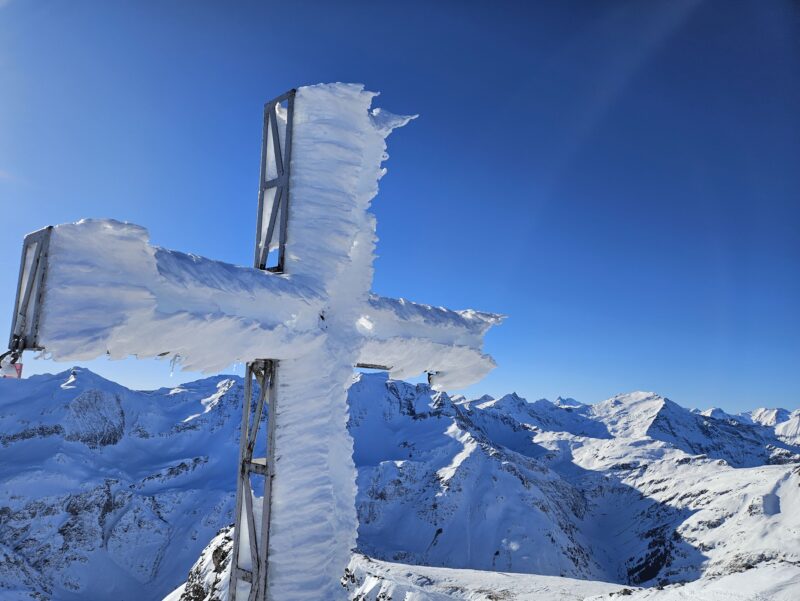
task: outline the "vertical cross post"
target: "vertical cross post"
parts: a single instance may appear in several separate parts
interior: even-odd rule
[[[277,426],[277,360],[257,359],[247,364],[246,368],[237,483],[235,523],[229,592],[229,601],[236,601],[240,585],[243,593],[249,586],[247,601],[268,601],[268,588],[269,546],[273,479],[275,475],[275,433]],[[289,203],[289,190],[295,89],[267,102],[264,109],[254,268],[275,273],[284,273]],[[251,478],[253,474],[264,478],[260,529],[256,522]],[[268,406],[267,425],[266,458],[254,458],[253,454],[262,424],[264,404]],[[258,395],[253,406],[253,381],[258,387]],[[272,264],[270,251],[277,251]]]

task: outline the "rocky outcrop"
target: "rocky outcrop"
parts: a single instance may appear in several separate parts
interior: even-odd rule
[[[125,430],[125,416],[119,396],[93,389],[83,392],[69,403],[65,423],[65,432],[67,440],[82,442],[91,448],[95,448],[117,444],[123,437]]]

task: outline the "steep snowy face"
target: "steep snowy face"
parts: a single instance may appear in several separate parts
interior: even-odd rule
[[[773,431],[737,423],[728,420],[708,419],[688,412],[669,400],[665,400],[665,405],[647,431],[649,436],[668,443],[691,454],[704,454],[713,458],[723,459],[733,466],[740,467],[749,467],[771,463],[782,463],[800,461],[800,448],[784,443],[776,438]]]
[[[531,403],[513,393],[496,400],[469,404],[468,411],[473,420],[477,420],[485,428],[492,428],[491,422],[523,424],[528,430],[539,431],[566,432],[579,436],[588,436],[596,438],[609,438],[610,434],[607,427],[602,423],[588,417],[588,406],[567,402],[560,398],[555,402],[551,402],[546,399],[540,399]]]
[[[767,560],[792,561],[800,549],[790,534],[793,524],[781,535],[773,535],[777,496],[783,500],[782,512],[799,501],[793,487],[799,482],[796,467],[766,466],[743,470],[732,467],[799,460],[798,455],[775,456],[776,438],[745,424],[737,434],[729,423],[697,415],[652,392],[624,394],[586,409],[572,402],[560,407],[543,399],[530,404],[516,395],[455,403],[422,387],[401,386],[389,380],[382,391],[377,380],[361,379],[353,388],[351,429],[354,433],[359,474],[360,550],[377,558],[401,562],[594,578],[636,584],[692,580],[704,574],[722,574]],[[362,407],[360,399],[382,397],[387,400]],[[734,532],[747,531],[747,548],[743,548]],[[795,516],[778,517],[784,524],[794,523]],[[398,522],[414,526],[396,529]]]
[[[621,394],[593,406],[590,414],[597,420],[605,424],[612,436],[620,438],[641,438],[647,435],[648,430],[665,405],[665,399],[657,394],[650,392],[637,391],[629,394]]]
[[[587,410],[588,406],[574,399],[569,397],[565,398],[558,396],[553,404],[559,407],[582,411]]]
[[[715,419],[728,421],[732,420],[737,421],[742,421],[736,416],[734,416],[728,413],[721,409],[715,407],[699,411],[695,410],[694,412],[706,417],[711,417]],[[749,419],[746,423],[750,423]]]
[[[790,419],[790,414],[787,410],[780,408],[758,408],[748,414],[753,423],[773,427]]]
[[[790,413],[790,416],[787,420],[780,423],[776,426],[774,430],[776,434],[781,440],[794,445],[800,445],[800,410]]]
[[[358,469],[359,549],[372,556],[406,563],[557,574],[566,573],[589,577],[602,573],[591,557],[589,544],[577,528],[587,507],[581,492],[530,458],[537,453],[526,429],[530,447],[526,456],[492,440],[447,394],[434,392],[427,385],[415,385],[361,376],[351,388],[351,431],[355,439],[354,456]],[[522,448],[522,434],[515,442]],[[539,552],[545,546],[552,552]]]
[[[221,527],[230,523],[232,516],[237,414],[241,406],[241,383],[220,376],[171,390],[133,392],[79,367],[56,375],[36,376],[19,381],[0,380],[0,529],[0,599],[103,599],[114,598],[159,599],[178,583],[207,541]]]
[[[731,419],[724,413],[715,415],[688,411],[666,398],[651,393],[638,392],[617,396],[592,407],[592,416],[606,425],[615,438],[640,438],[649,437],[693,455],[706,455],[711,458],[722,459],[736,467],[749,467],[771,463],[794,462],[800,460],[800,448],[778,437],[773,429],[747,424]]]

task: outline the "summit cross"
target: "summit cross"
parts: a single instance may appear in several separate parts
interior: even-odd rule
[[[388,133],[411,120],[371,107],[374,94],[355,84],[324,84],[295,89],[265,104],[254,264],[252,270],[150,245],[146,229],[112,220],[86,220],[39,230],[25,238],[8,357],[16,360],[25,349],[44,350],[57,360],[85,360],[101,356],[171,357],[186,368],[217,372],[238,361],[246,364],[229,594],[230,601],[336,600],[345,596],[340,580],[356,542],[355,479],[346,395],[355,366],[388,370],[394,378],[426,373],[433,388],[462,387],[481,379],[495,364],[481,349],[485,332],[502,317],[472,310],[456,311],[371,295],[376,222],[368,210],[382,174]]]

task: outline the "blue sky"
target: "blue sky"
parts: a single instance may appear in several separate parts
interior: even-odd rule
[[[800,6],[795,2],[686,1],[442,2],[73,2],[0,0],[0,252],[0,332],[9,327],[21,239],[29,230],[84,217],[113,217],[147,226],[155,244],[242,264],[251,262],[263,101],[295,86],[323,81],[356,81],[382,92],[377,104],[399,113],[420,113],[420,118],[391,137],[389,170],[375,203],[380,238],[374,288],[378,293],[458,308],[472,307],[509,314],[507,322],[488,336],[487,347],[500,366],[469,394],[517,392],[531,399],[564,395],[591,402],[632,389],[654,390],[688,406],[720,406],[733,411],[766,404],[796,408],[800,402],[800,168]],[[197,375],[171,372],[166,362],[99,361],[89,367],[135,388],[170,385]],[[69,367],[27,358],[29,373]]]

